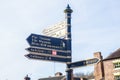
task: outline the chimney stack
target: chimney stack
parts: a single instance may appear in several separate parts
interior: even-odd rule
[[[100,80],[104,78],[104,69],[103,60],[102,62],[103,58],[101,54],[101,52],[95,52],[94,55],[95,58],[99,58],[101,61],[98,63],[94,65],[94,72],[95,80]]]

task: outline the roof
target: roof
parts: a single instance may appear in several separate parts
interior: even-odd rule
[[[118,49],[114,52],[112,53],[106,58],[103,60],[108,60],[120,58],[120,48]]]
[[[81,80],[80,77],[74,77],[73,80]],[[63,79],[60,80],[66,80],[65,76]],[[83,78],[82,80],[84,80]]]
[[[38,79],[39,80],[65,80],[65,76],[61,76],[57,77],[51,77]],[[78,77],[74,77],[74,80],[80,80],[80,78]],[[83,80],[84,80],[84,79],[83,78]]]
[[[38,79],[39,80],[60,80],[66,76],[60,76],[58,77],[51,77]]]

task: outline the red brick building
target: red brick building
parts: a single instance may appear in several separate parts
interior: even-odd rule
[[[95,63],[94,72],[95,80],[120,80],[120,49],[117,50],[108,56],[107,58],[103,59],[102,54],[101,56],[101,52],[98,52],[94,53],[94,57],[96,57],[102,60],[98,63],[96,65]]]

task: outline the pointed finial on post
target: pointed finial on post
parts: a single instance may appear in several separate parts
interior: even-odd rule
[[[65,8],[64,12],[67,13],[72,13],[73,11],[70,7],[68,3],[66,10]]]
[[[70,7],[68,3],[67,7],[69,10]]]

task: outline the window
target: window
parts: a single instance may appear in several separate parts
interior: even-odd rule
[[[117,63],[112,63],[114,64],[114,68],[120,68],[120,62],[115,62]]]
[[[120,75],[114,77],[115,79],[116,80],[120,80]]]

